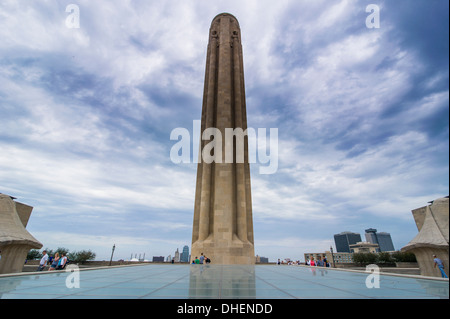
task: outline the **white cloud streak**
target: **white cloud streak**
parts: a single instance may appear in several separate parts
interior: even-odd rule
[[[381,29],[366,29],[364,5],[357,1],[238,1],[216,2],[181,1],[171,2],[143,1],[88,2],[77,1],[80,11],[80,29],[70,29],[65,26],[65,5],[51,1],[35,3],[3,0],[0,6],[0,160],[0,191],[34,203],[36,215],[29,220],[37,238],[44,237],[52,248],[57,236],[41,228],[45,221],[71,223],[73,229],[65,239],[65,244],[94,245],[106,253],[111,242],[121,241],[128,251],[135,247],[143,250],[171,232],[180,236],[189,245],[195,187],[195,165],[176,166],[169,161],[170,130],[200,117],[208,29],[212,18],[220,12],[231,12],[239,20],[243,35],[245,73],[249,125],[279,129],[279,167],[276,175],[258,176],[258,165],[252,165],[252,190],[255,227],[263,229],[268,222],[277,227],[286,223],[298,226],[303,233],[300,237],[291,229],[281,237],[259,239],[260,254],[275,258],[278,248],[306,250],[327,248],[333,234],[378,219],[383,226],[414,224],[409,211],[448,193],[448,163],[448,120],[448,73],[439,68],[432,72],[433,60],[425,60],[423,52],[441,54],[432,47],[419,47],[424,39],[417,35],[412,46],[407,46],[405,38],[411,31],[400,22],[414,20],[414,16],[392,15],[393,5],[382,1]],[[304,241],[313,230],[301,229],[302,225],[319,222],[328,232]],[[163,239],[165,249],[183,241]],[[89,233],[93,222],[98,223],[97,234]],[[438,32],[426,38],[436,37],[436,43],[442,42]]]

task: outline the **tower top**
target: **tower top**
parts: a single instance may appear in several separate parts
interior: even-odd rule
[[[239,26],[239,23],[236,17],[233,15],[229,13],[225,12],[224,12],[222,13],[221,13],[215,16],[211,23],[212,24],[218,19],[220,19],[222,17],[228,17],[226,16],[233,18]]]

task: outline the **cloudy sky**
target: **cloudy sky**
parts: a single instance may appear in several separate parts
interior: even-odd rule
[[[230,12],[240,21],[243,45],[248,125],[254,128],[278,128],[278,170],[273,174],[259,174],[260,162],[251,165],[255,252],[273,261],[278,258],[304,259],[304,252],[322,252],[334,246],[333,235],[346,230],[362,233],[371,227],[391,234],[396,249],[403,247],[418,233],[410,211],[449,194],[449,5],[447,0],[293,1],[238,0],[226,1],[137,1],[32,1],[2,0],[0,9],[0,191],[34,207],[27,229],[48,248],[66,247],[72,250],[90,249],[97,253],[97,259],[109,259],[112,246],[116,245],[115,258],[129,259],[131,255],[166,256],[191,243],[196,171],[196,163],[174,164],[168,155],[175,142],[169,139],[171,131],[180,126],[193,133],[193,120],[200,120],[207,44],[210,23],[219,12]],[[368,28],[366,6],[375,3],[380,10],[380,28]],[[71,28],[75,11],[65,10],[71,3],[79,7],[79,28]]]

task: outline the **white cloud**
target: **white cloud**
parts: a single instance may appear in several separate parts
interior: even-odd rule
[[[154,1],[77,2],[80,8],[80,29],[67,29],[65,5],[53,2],[3,1],[0,5],[0,75],[0,146],[4,155],[0,157],[1,191],[35,203],[36,238],[46,238],[51,249],[61,234],[41,229],[44,220],[72,223],[63,244],[96,247],[107,257],[113,242],[130,253],[151,250],[164,256],[181,244],[179,240],[161,239],[169,231],[186,237],[183,244],[189,243],[195,188],[195,165],[177,166],[169,161],[170,127],[200,117],[208,29],[212,18],[220,12],[230,12],[238,18],[242,29],[249,123],[268,128],[279,127],[279,165],[277,174],[262,177],[252,165],[252,190],[255,227],[291,225],[284,235],[274,239],[269,231],[258,241],[261,255],[277,256],[277,251],[327,249],[332,233],[343,231],[332,227],[359,225],[376,218],[386,225],[412,223],[410,210],[448,192],[448,179],[441,177],[449,171],[442,148],[448,151],[448,123],[437,123],[433,129],[441,133],[438,138],[419,125],[442,113],[448,105],[448,74],[440,70],[432,73],[420,50],[439,54],[432,47],[420,48],[420,35],[414,42],[414,50],[405,45],[404,34],[410,32],[396,20],[389,20],[389,3],[382,3],[382,28],[375,30],[365,28],[365,4],[355,1],[273,2],[252,0],[202,3],[197,1],[158,2]],[[318,222],[327,230],[323,234],[305,227]],[[86,233],[82,228],[96,222],[98,235]]]
[[[252,195],[254,218],[258,220],[266,220],[264,219],[275,220],[283,219],[295,222],[310,220],[320,220],[323,222],[333,221],[336,217],[331,214],[330,207],[326,206],[325,202],[317,199],[312,199],[302,186],[291,183],[274,183],[269,180],[265,180],[259,179],[255,173],[252,180]]]
[[[75,219],[79,213],[85,210],[92,213],[93,208],[99,205],[102,212],[125,214],[129,207],[139,205],[149,209],[180,210],[193,207],[195,176],[194,172],[185,172],[147,162],[145,167],[132,164],[133,159],[122,159],[118,157],[107,159],[86,158],[64,154],[60,154],[40,152],[33,149],[24,149],[5,145],[1,148],[6,156],[0,157],[0,178],[2,182],[2,192],[13,195],[14,190],[29,191],[34,189],[37,193],[31,196],[38,206],[45,207],[40,216],[56,214],[68,218]],[[59,198],[60,205],[66,209],[59,209],[56,203],[46,203],[49,197]],[[66,210],[69,205],[71,210]]]
[[[285,188],[275,187],[273,192],[290,188],[297,191],[298,195],[294,196],[295,192],[285,191],[287,199],[295,198],[295,202],[302,203],[297,197],[302,196],[309,199],[316,198],[313,194],[322,194],[320,199],[323,204],[323,211],[332,210],[331,217],[338,218],[334,213],[334,203],[350,203],[359,208],[360,214],[369,213],[380,216],[387,216],[391,218],[410,219],[410,208],[427,202],[424,197],[416,194],[426,193],[426,187],[417,181],[425,180],[434,171],[423,154],[432,151],[427,145],[428,141],[425,134],[411,131],[401,135],[391,137],[386,143],[373,147],[357,157],[348,158],[346,151],[336,150],[332,144],[327,147],[322,146],[315,154],[303,151],[300,144],[298,148],[290,148],[290,155],[287,162],[281,158],[280,162],[287,164],[280,172],[293,178]],[[353,212],[351,209],[348,213],[344,211],[340,212],[339,219],[350,217]],[[316,213],[308,212],[309,217],[323,218],[318,209]],[[308,208],[319,207],[316,203],[310,202]],[[296,189],[294,180],[300,185]],[[285,207],[280,200],[279,205]],[[281,198],[275,196],[269,198]],[[290,160],[294,158],[297,162]]]

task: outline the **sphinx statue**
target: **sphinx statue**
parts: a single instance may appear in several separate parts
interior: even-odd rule
[[[30,249],[40,249],[43,245],[30,234],[26,229],[27,224],[33,207],[14,201],[13,197],[0,193],[0,270],[0,274],[15,273],[22,272],[23,267],[27,254]]]
[[[421,271],[421,275],[426,276],[441,277],[440,271],[434,266],[433,256],[436,255],[444,262],[448,271],[449,259],[449,196],[430,201],[430,205],[411,210],[419,232],[408,244],[400,250],[415,253],[415,255]]]

